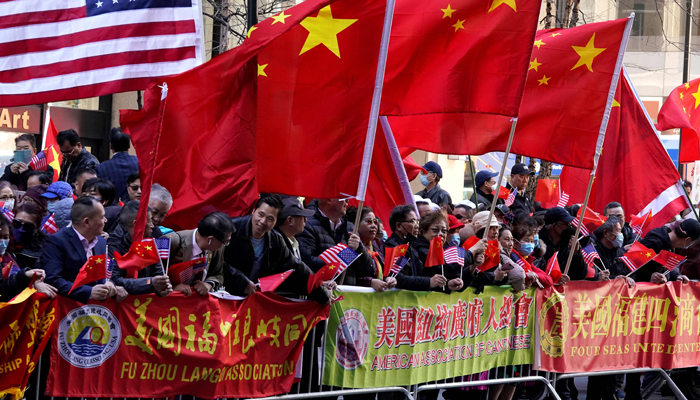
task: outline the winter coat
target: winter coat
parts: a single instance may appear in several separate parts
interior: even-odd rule
[[[669,235],[670,229],[665,227],[659,227],[648,232],[644,238],[639,240],[639,243],[659,254],[661,250],[673,251]],[[640,268],[633,274],[631,276],[636,282],[650,282],[652,274],[655,272],[663,273],[667,270],[661,265],[655,261],[651,261]],[[674,281],[680,274],[678,268],[668,274],[668,281]]]
[[[124,287],[127,292],[132,295],[137,295],[154,293],[155,290],[150,278],[164,275],[164,270],[160,260],[159,262],[146,267],[138,271],[136,279],[126,278],[127,272],[119,268],[118,263],[115,262],[113,269],[112,279],[115,285]],[[109,258],[114,256],[115,251],[124,256],[129,250],[132,243],[132,239],[127,229],[119,223],[107,240]]]
[[[438,185],[437,185],[430,190],[423,189],[415,194],[425,199],[428,199],[441,207],[447,204],[452,204],[452,199],[448,192],[444,190]]]
[[[54,211],[54,219],[59,229],[65,228],[67,226],[71,223],[70,215],[72,206],[74,202],[73,197],[68,197],[58,201],[56,204]]]
[[[95,156],[90,153],[83,147],[77,158],[71,161],[65,158],[61,164],[61,168],[59,177],[59,181],[64,181],[72,185],[75,182],[78,172],[85,169],[91,169],[95,170],[99,164],[99,162]]]

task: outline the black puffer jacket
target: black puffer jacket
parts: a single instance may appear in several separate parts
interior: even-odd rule
[[[664,227],[661,227],[650,230],[643,239],[639,240],[639,243],[659,254],[661,250],[673,251],[669,235],[670,229]],[[633,279],[638,282],[650,282],[652,274],[655,272],[663,273],[667,270],[661,265],[655,261],[651,261],[637,270],[632,276]],[[668,281],[675,281],[680,274],[678,268],[668,274]]]
[[[613,279],[618,276],[622,275],[626,275],[630,272],[623,262],[619,260],[619,257],[623,255],[625,251],[621,248],[612,248],[612,249],[605,247],[595,235],[591,235],[590,240],[600,257],[600,260],[595,260],[594,262],[599,268],[601,261],[610,272],[610,279]]]
[[[558,245],[555,245],[547,230],[547,225],[539,231],[539,239],[543,241],[547,248],[546,252],[544,256],[545,264],[538,263],[538,267],[543,270],[550,258],[558,251],[558,261],[563,273],[569,256],[569,249],[568,244],[572,235],[572,232],[564,232]],[[568,274],[571,280],[587,280],[586,276],[588,272],[588,267],[584,260],[580,250],[573,255],[572,260]],[[588,239],[583,238],[579,243],[583,246],[588,245]],[[588,279],[593,280],[598,280],[598,272],[596,268],[594,277]]]
[[[469,199],[476,204],[479,205],[479,209],[483,211],[484,210],[488,210],[491,206],[494,198],[494,194],[488,194],[484,193],[481,189],[477,189],[475,194]],[[497,200],[497,204],[504,204],[504,200],[499,198]]]
[[[448,192],[441,188],[439,184],[429,190],[424,189],[416,193],[416,194],[424,199],[428,199],[439,206],[443,206],[446,204],[452,204],[452,199]]]
[[[308,218],[304,231],[295,237],[299,242],[302,261],[316,272],[326,264],[319,256],[324,251],[340,243],[347,244],[353,225],[344,218],[341,218],[341,223],[335,232],[331,228],[330,220],[321,214],[314,200],[307,208],[315,210],[315,215]],[[353,262],[346,270],[343,284],[355,286],[368,286],[368,281],[364,278],[370,278],[375,276],[372,260],[361,243],[358,251],[360,258]]]
[[[405,256],[408,258],[408,262],[396,277],[397,283],[397,288],[401,289],[417,291],[427,291],[431,290],[430,285],[430,278],[423,275],[423,265],[417,252],[410,244]],[[400,236],[393,232],[392,234],[385,243],[385,248],[392,248],[407,243]]]
[[[75,182],[78,172],[84,169],[96,169],[99,162],[95,156],[90,153],[83,147],[77,158],[71,161],[66,158],[65,157],[62,163],[60,169],[59,181],[64,181],[72,184]]]
[[[273,229],[263,236],[265,243],[264,252],[260,268],[254,276],[252,271],[255,261],[255,251],[251,242],[252,232],[252,215],[242,217],[234,218],[233,223],[235,227],[230,243],[224,250],[224,260],[227,265],[224,269],[224,286],[228,287],[230,281],[233,286],[238,286],[240,278],[234,275],[241,273],[253,282],[257,282],[259,278],[281,273],[290,269],[294,271],[277,290],[290,292],[302,295],[307,295],[307,283],[312,271],[304,263],[297,260],[289,250],[283,237]],[[329,293],[321,288],[317,288],[308,296],[320,303],[326,303],[329,298]]]

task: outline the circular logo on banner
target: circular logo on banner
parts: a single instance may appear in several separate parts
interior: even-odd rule
[[[555,292],[543,303],[539,316],[541,348],[546,355],[553,358],[562,357],[565,351],[565,344],[567,339],[566,334],[568,330],[569,316],[569,311],[564,294]]]
[[[336,334],[336,350],[335,357],[338,364],[347,370],[353,370],[362,365],[368,350],[369,336],[369,328],[364,316],[358,309],[348,309],[340,319]]]
[[[115,353],[121,341],[121,328],[119,322],[111,311],[103,306],[95,305],[87,305],[73,310],[65,317],[61,321],[58,328],[58,349],[61,356],[73,366],[81,368],[90,368],[100,366]]]

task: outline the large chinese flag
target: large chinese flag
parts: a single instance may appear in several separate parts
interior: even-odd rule
[[[396,2],[391,34],[381,109],[382,115],[403,115],[462,112],[495,114],[517,116],[521,100],[541,5],[539,0],[462,0],[454,2],[439,0],[404,0]]]
[[[593,167],[596,144],[607,107],[609,94],[616,86],[622,61],[623,45],[630,19],[588,24],[569,29],[540,30],[535,41],[511,152],[563,164],[589,168]],[[431,115],[389,118],[399,146],[407,146],[438,153],[479,155],[489,151],[505,151],[511,125],[510,117],[496,115],[477,115],[465,113],[443,113]]]
[[[357,190],[374,88],[386,4],[382,1],[366,0],[338,0],[303,20],[300,24],[275,40],[258,55],[257,170],[258,187],[261,192],[272,192],[316,198],[345,197],[356,194]],[[296,13],[290,9],[287,13],[293,17]]]
[[[255,181],[256,163],[256,80],[265,73],[265,67],[256,64],[255,56],[277,38],[298,26],[304,19],[330,4],[333,0],[309,0],[257,24],[242,45],[225,53],[202,65],[182,74],[157,81],[146,90],[144,97],[144,108],[140,111],[121,111],[121,125],[132,138],[139,160],[144,199],[149,197],[152,183],[159,183],[169,189],[175,199],[168,224],[176,228],[193,228],[203,216],[218,209],[232,215],[239,215],[248,211],[257,199],[258,193]],[[134,239],[143,238],[147,202],[143,202],[135,229]],[[281,144],[276,139],[259,144],[272,148]],[[276,68],[270,68],[268,75]]]
[[[537,188],[535,197],[533,201],[540,202],[542,207],[547,208],[555,207],[561,196],[561,191],[560,184],[559,180],[555,179],[537,179]]]
[[[589,204],[592,209],[603,210],[608,203],[615,201],[621,204],[629,222],[636,215],[652,214],[644,228],[644,233],[662,225],[688,206],[682,188],[678,183],[680,176],[658,137],[653,125],[626,75],[621,81],[617,91],[608,126]],[[564,167],[560,177],[562,188],[570,197],[571,203],[583,203],[591,171],[587,169]]]
[[[683,128],[679,152],[679,163],[690,163],[696,160],[700,160],[700,111],[697,110],[700,105],[700,79],[696,79],[675,88],[670,94],[660,110],[656,126],[658,130],[666,130],[676,128]]]

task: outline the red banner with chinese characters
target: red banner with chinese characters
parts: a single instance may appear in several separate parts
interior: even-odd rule
[[[613,280],[609,282],[578,281],[537,291],[538,337],[540,349],[535,368],[555,372],[587,372],[633,368],[653,368],[674,369],[698,365],[700,322],[700,283],[687,283],[673,282],[662,285],[647,283],[637,283],[635,287],[629,288],[624,280]]]
[[[238,298],[193,295],[189,297],[176,293],[164,298],[153,295],[129,297],[119,304],[112,300],[85,305],[63,298],[59,300],[58,324],[52,344],[50,372],[48,382],[48,395],[60,397],[169,397],[184,393],[209,399],[229,397],[264,397],[288,392],[293,382],[296,364],[305,338],[317,322],[328,317],[329,307],[312,301],[293,301],[271,293],[256,293],[244,299]]]
[[[49,340],[52,327],[56,317],[55,302],[44,295],[36,293],[35,289],[25,289],[22,293],[6,303],[0,303],[0,397],[7,395],[15,399],[21,399],[26,388],[29,377],[35,368],[41,354]]]

